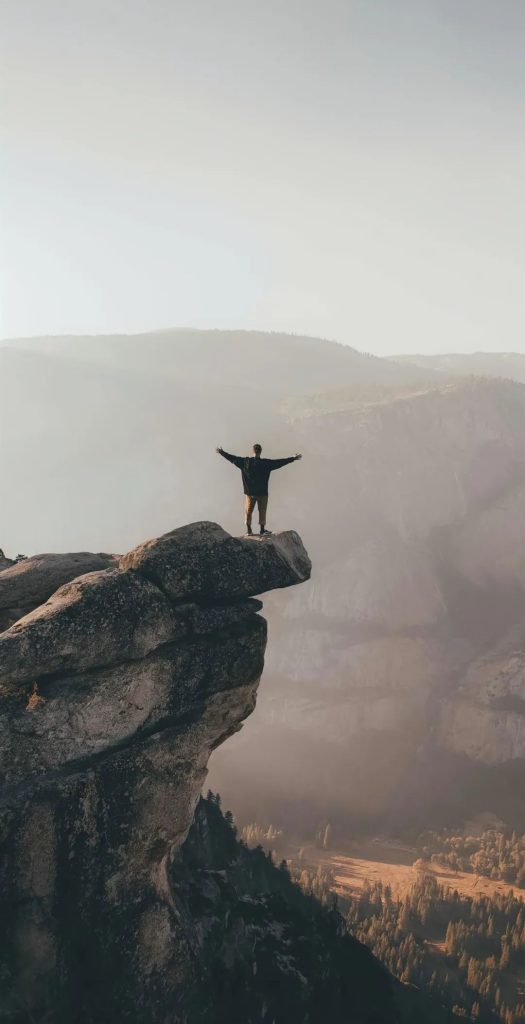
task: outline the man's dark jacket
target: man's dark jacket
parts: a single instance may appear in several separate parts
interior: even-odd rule
[[[221,455],[240,469],[242,474],[244,493],[251,496],[263,496],[268,494],[268,484],[270,473],[274,470],[295,461],[295,457],[279,459],[267,459],[252,457],[244,457],[236,456],[221,450]]]

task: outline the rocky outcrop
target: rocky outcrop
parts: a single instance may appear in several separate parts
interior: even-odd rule
[[[262,540],[236,540],[213,523],[197,523],[145,544],[116,562],[111,556],[40,556],[0,572],[0,595],[5,609],[44,601],[0,634],[0,759],[3,781],[0,807],[3,1018],[14,1022],[50,1016],[59,1021],[175,1021],[168,1004],[191,975],[191,942],[174,903],[169,880],[169,864],[188,833],[211,751],[236,730],[253,709],[264,656],[267,626],[252,595],[307,580],[311,566],[297,533],[286,533]],[[82,573],[72,580],[75,559]]]
[[[309,578],[310,564],[298,536],[292,532],[273,536],[270,543],[262,543],[256,536],[241,543],[228,535],[221,527],[203,523],[177,530],[158,541],[150,541],[124,556],[120,561],[120,568],[136,571],[156,585],[172,600],[179,601],[181,593],[188,600],[202,600],[212,593],[215,601],[245,598],[261,591],[261,579],[265,580],[263,590],[284,588]]]
[[[0,560],[0,628],[5,629],[24,615],[44,602],[62,585],[85,573],[106,569],[117,564],[117,558],[113,555],[76,552],[68,554],[43,554],[14,562],[8,559]]]

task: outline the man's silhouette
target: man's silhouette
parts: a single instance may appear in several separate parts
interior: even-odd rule
[[[246,497],[245,504],[245,519],[248,536],[253,535],[251,526],[253,511],[257,503],[259,513],[260,535],[268,535],[271,531],[265,530],[268,499],[268,486],[269,476],[272,471],[302,458],[300,454],[287,458],[279,459],[261,459],[262,448],[260,444],[253,444],[253,456],[239,457],[226,452],[220,447],[216,449],[217,452],[240,469],[242,473],[243,486]]]

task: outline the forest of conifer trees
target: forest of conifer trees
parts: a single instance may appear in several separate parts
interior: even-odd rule
[[[298,859],[289,861],[287,866],[292,879],[305,891],[325,905],[337,905],[351,933],[368,947],[400,981],[429,992],[457,1016],[485,1024],[525,1024],[525,891],[525,836],[489,828],[477,836],[456,834],[453,830],[427,831],[419,837],[415,848],[420,855],[413,865],[420,875],[408,893],[398,897],[382,882],[366,883],[360,895],[353,899],[335,895],[336,882],[333,870],[326,862],[313,867],[303,862],[301,849]],[[471,898],[439,883],[430,871],[435,864],[444,865],[454,871],[466,871],[517,886],[515,890]],[[261,845],[272,850],[275,861],[280,859],[287,842],[284,830],[252,824],[243,829],[242,838],[248,845]],[[324,827],[315,836],[315,847],[326,849]]]
[[[434,877],[423,874],[406,896],[395,900],[389,888],[380,882],[365,887],[359,899],[351,902],[345,916],[351,932],[369,947],[394,975],[402,981],[430,991],[457,1014],[482,1022],[500,1021],[504,1024],[517,1024],[525,1021],[525,904],[511,892],[507,895],[481,896],[474,899],[462,897],[456,891],[440,886]]]

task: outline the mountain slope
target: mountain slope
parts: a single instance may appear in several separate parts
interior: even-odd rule
[[[408,365],[432,372],[439,372],[457,376],[474,375],[488,377],[500,377],[525,382],[525,355],[521,353],[503,352],[477,352],[473,353],[455,353],[428,355],[399,355],[391,358],[397,364]]]
[[[280,394],[305,393],[319,389],[326,390],[347,384],[394,384],[422,379],[425,375],[418,367],[398,367],[395,363],[362,353],[349,346],[317,338],[252,331],[236,331],[173,329],[136,335],[82,336],[49,337],[6,340],[1,345],[35,352],[63,356],[121,371],[132,371],[151,376],[199,380],[215,386],[219,383]]]
[[[383,971],[367,950],[347,934],[336,909],[326,909],[291,883],[286,867],[277,868],[261,848],[251,851],[236,839],[233,825],[224,818],[214,798],[200,801],[187,839],[171,868],[171,885],[178,912],[193,922],[196,937],[193,952],[198,969],[195,987],[185,995],[180,1014],[188,1024],[264,1024],[269,1021],[278,1024],[362,1024],[443,1024],[451,1019],[440,1006],[414,989],[399,985]]]

